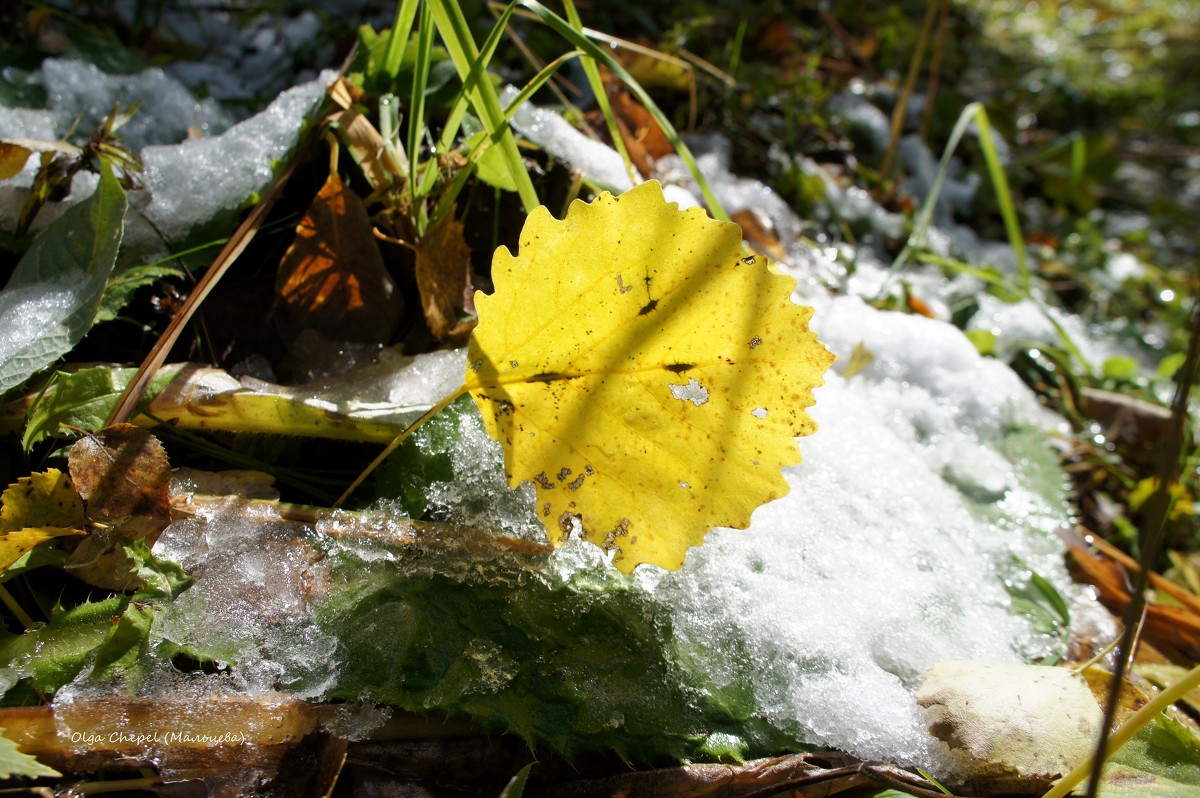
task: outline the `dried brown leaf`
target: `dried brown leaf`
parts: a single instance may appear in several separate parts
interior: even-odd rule
[[[303,329],[313,329],[330,339],[374,343],[389,342],[401,321],[402,303],[394,283],[388,274],[372,232],[372,226],[362,202],[354,192],[347,189],[336,172],[331,171],[327,180],[296,229],[296,240],[281,262],[276,280],[276,293],[285,337],[291,339]]]
[[[85,436],[72,446],[68,459],[71,476],[86,505],[88,517],[101,527],[82,541],[69,558],[67,566],[72,574],[95,586],[118,591],[135,584],[121,543],[140,538],[151,546],[171,519],[169,498],[170,464],[161,443],[147,431],[129,424],[119,424]]]
[[[455,218],[453,210],[432,225],[416,244],[416,279],[420,293],[423,311],[430,330],[439,341],[462,342],[475,324],[460,324],[459,320],[469,285],[470,265],[470,250],[463,237],[463,224]]]

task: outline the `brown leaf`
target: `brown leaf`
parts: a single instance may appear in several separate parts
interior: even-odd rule
[[[664,155],[674,152],[674,148],[655,119],[650,114],[645,107],[631,96],[611,73],[606,71],[604,76],[606,92],[621,135],[634,166],[643,175],[653,174],[653,163]]]
[[[291,339],[303,329],[313,329],[330,339],[382,344],[390,340],[401,320],[402,302],[395,285],[388,274],[372,232],[372,226],[361,200],[345,186],[336,172],[331,170],[327,180],[296,229],[296,240],[281,262],[276,280],[276,295],[281,307],[281,320],[285,337]]]
[[[71,447],[68,463],[75,486],[85,501],[89,519],[103,526],[82,541],[69,558],[67,566],[72,574],[95,586],[115,590],[125,589],[135,584],[121,543],[140,538],[151,546],[171,519],[169,497],[170,465],[161,443],[147,431],[129,424],[119,424],[85,436]]]
[[[470,251],[463,237],[463,225],[455,217],[453,208],[443,218],[434,223],[418,241],[415,247],[416,259],[416,278],[426,321],[433,335],[440,341],[463,342],[474,325],[473,321],[465,324],[459,323],[469,285],[470,263]]]
[[[766,254],[772,259],[778,261],[785,261],[788,256],[769,218],[754,209],[745,209],[732,214],[731,220],[741,227],[743,239],[749,244],[751,249]]]

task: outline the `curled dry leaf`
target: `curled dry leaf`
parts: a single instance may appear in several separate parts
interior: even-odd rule
[[[789,491],[780,469],[801,461],[794,437],[817,429],[805,410],[833,357],[806,326],[813,310],[790,302],[795,280],[770,270],[762,258],[742,256],[740,228],[708,219],[701,208],[684,211],[664,200],[659,183],[649,182],[618,197],[602,193],[593,203],[573,202],[564,221],[555,220],[543,206],[530,215],[521,234],[519,256],[498,249],[493,264],[494,294],[475,296],[479,322],[470,342],[465,387],[477,402],[489,433],[504,446],[508,483],[534,482],[538,513],[552,541],[560,545],[579,525],[585,538],[615,553],[614,564],[626,573],[644,561],[674,570],[712,526],[747,527],[754,508]]]
[[[80,543],[67,562],[70,572],[92,585],[117,590],[125,589],[135,583],[129,572],[130,564],[122,548],[124,541],[142,539],[151,546],[171,519],[169,497],[170,465],[161,443],[147,431],[129,424],[119,424],[84,436],[71,447],[68,460],[71,475],[86,504],[88,518],[101,527]]]

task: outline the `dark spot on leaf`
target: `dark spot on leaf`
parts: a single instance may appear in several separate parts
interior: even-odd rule
[[[534,481],[542,488],[547,490],[554,489],[554,484],[549,479],[545,472],[541,472],[534,477]]]
[[[543,372],[538,374],[530,376],[526,381],[533,382],[550,382],[564,380],[571,380],[576,379],[581,375],[570,375],[558,372]]]
[[[695,367],[695,364],[687,363],[676,363],[666,366],[667,370],[677,374],[685,372]]]
[[[579,489],[583,484],[586,478],[586,474],[579,474],[573,481],[568,484],[568,488],[573,491]]]
[[[754,336],[749,342],[749,346],[752,350],[762,343],[762,340],[760,336]]]
[[[747,265],[754,265],[756,262],[756,258],[753,256],[742,257],[741,262]]]
[[[641,316],[647,315],[652,312],[657,308],[658,302],[657,300],[651,300],[644,306],[640,309],[639,314]]]
[[[571,468],[564,467],[557,473],[557,478],[560,482],[565,480],[572,472]]]

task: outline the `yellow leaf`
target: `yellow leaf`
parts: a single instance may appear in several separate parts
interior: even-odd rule
[[[0,535],[0,573],[6,571],[25,554],[43,542],[57,537],[79,535],[84,534],[75,528],[53,527],[36,527],[22,529],[6,533]]]
[[[77,157],[82,152],[79,148],[65,141],[45,141],[16,138],[0,139],[0,180],[10,179],[22,171],[28,159],[34,152],[43,153],[63,153]]]
[[[711,526],[747,527],[754,508],[789,491],[780,469],[801,461],[794,436],[813,433],[815,425],[805,410],[833,357],[806,327],[812,311],[789,301],[795,280],[770,271],[762,258],[741,257],[741,232],[736,225],[709,220],[701,209],[682,210],[664,201],[660,185],[651,181],[619,197],[604,193],[591,203],[574,202],[561,222],[540,207],[530,215],[521,234],[519,256],[498,249],[493,264],[494,294],[475,297],[479,323],[470,342],[465,386],[479,406],[489,433],[504,446],[509,485],[532,480],[537,490],[537,510],[554,544],[562,544],[578,523],[587,539],[616,554],[613,562],[626,573],[644,561],[672,569],[681,566],[688,547],[699,544]]]
[[[0,140],[0,180],[7,180],[20,173],[32,152],[29,148]]]
[[[44,472],[34,473],[9,486],[0,497],[0,533],[10,533],[28,528],[47,527],[76,527],[84,522],[84,512],[82,502],[69,477],[58,469],[52,468]]]

